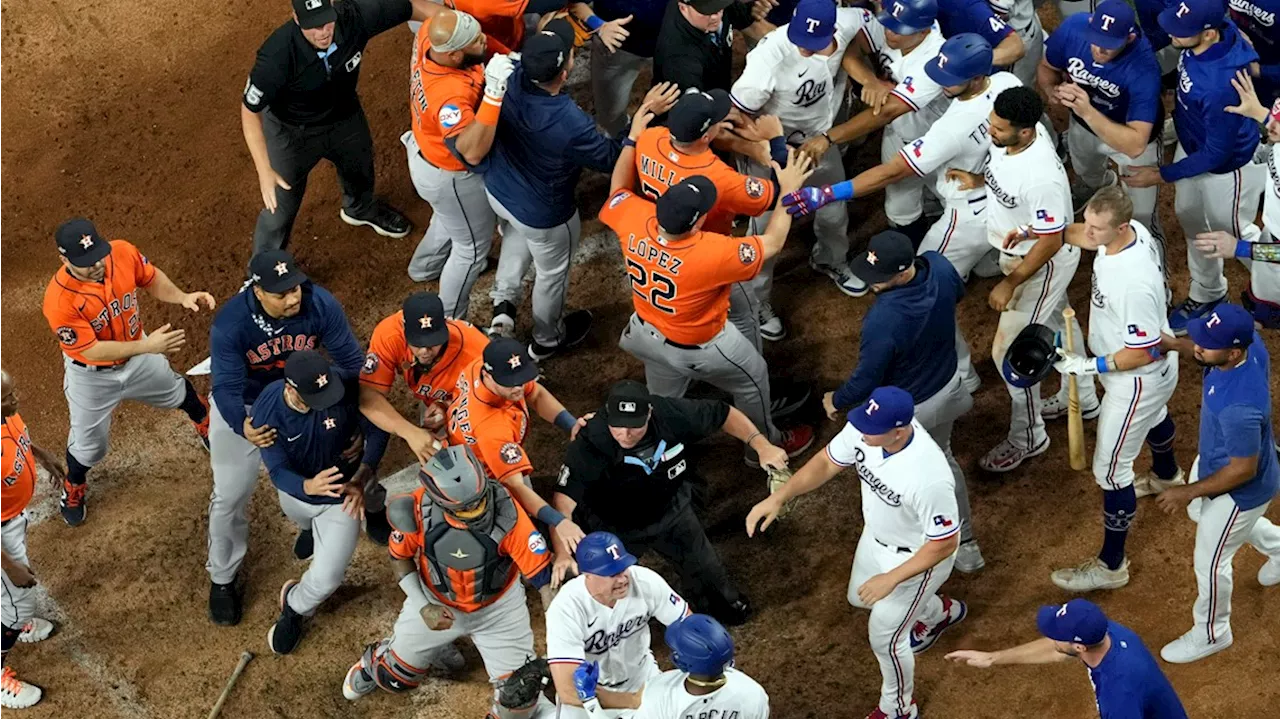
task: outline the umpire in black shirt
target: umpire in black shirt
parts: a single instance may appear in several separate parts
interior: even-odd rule
[[[612,387],[604,408],[589,419],[568,448],[552,502],[554,507],[566,516],[573,515],[587,531],[608,531],[617,535],[637,558],[652,548],[676,567],[690,602],[726,624],[739,625],[751,615],[747,598],[734,586],[692,508],[690,481],[697,475],[689,459],[689,445],[721,430],[755,448],[764,466],[785,467],[788,455],[764,436],[742,412],[721,401],[652,397],[642,383],[626,380]]]
[[[732,82],[733,29],[745,30],[754,23],[752,0],[669,0],[654,51],[653,84],[669,81],[674,83],[683,91],[695,88],[705,92],[715,89],[730,90]]]
[[[344,0],[336,6],[329,0],[292,0],[293,19],[279,27],[261,46],[243,93],[242,128],[257,171],[265,209],[259,214],[254,233],[254,254],[286,247],[304,195],[308,174],[322,158],[335,164],[343,190],[342,220],[348,224],[370,226],[381,235],[398,238],[407,235],[412,226],[403,215],[378,201],[374,195],[373,141],[356,89],[365,46],[373,36],[412,19],[424,20],[443,7],[427,0]]]

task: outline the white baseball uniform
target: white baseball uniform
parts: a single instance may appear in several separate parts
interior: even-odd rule
[[[587,590],[584,577],[579,576],[565,584],[547,609],[546,622],[547,655],[549,664],[577,665],[586,662],[598,662],[600,667],[598,687],[619,692],[635,692],[660,673],[651,649],[649,621],[654,618],[668,626],[690,612],[687,602],[656,572],[641,566],[629,568],[630,582],[628,594],[610,607],[598,602]],[[560,719],[584,719],[588,716],[583,708],[560,705]],[[632,710],[606,710],[611,719],[631,716]]]
[[[1027,87],[1036,87],[1036,72],[1044,51],[1045,36],[1032,0],[987,0],[993,12],[1013,28],[1023,42],[1025,55],[1013,64],[1012,73]]]
[[[633,715],[633,719],[769,719],[769,697],[760,684],[744,673],[733,668],[726,668],[725,673],[726,683],[709,694],[694,696],[686,690],[685,683],[688,673],[675,669],[664,672],[645,686],[641,706]]]
[[[1244,239],[1254,242],[1264,242],[1268,243],[1280,241],[1280,155],[1272,145],[1268,150],[1266,190],[1264,194],[1262,217],[1265,231],[1260,233],[1254,228],[1246,227],[1243,234]],[[1248,263],[1250,272],[1250,290],[1256,299],[1280,305],[1280,264],[1254,261]]]
[[[825,449],[829,460],[841,466],[854,468],[861,482],[861,502],[864,526],[855,554],[847,596],[853,607],[868,608],[858,597],[857,589],[872,577],[889,571],[909,560],[928,541],[946,540],[960,531],[954,481],[946,457],[918,421],[912,420],[913,437],[907,446],[896,454],[887,456],[883,448],[867,445],[862,434],[849,422]],[[872,605],[868,628],[870,644],[879,662],[882,678],[879,708],[891,717],[916,717],[918,712],[913,702],[914,656],[910,647],[910,630],[917,621],[933,626],[944,618],[943,602],[936,592],[952,573],[954,554],[936,566],[899,584],[889,595]]]
[[[986,171],[988,241],[1001,252],[1000,265],[1005,276],[1014,271],[1035,244],[1034,237],[1006,250],[1002,247],[1007,233],[1014,228],[1025,227],[1035,236],[1063,232],[1073,214],[1068,178],[1050,137],[1041,125],[1036,125],[1037,137],[1031,144],[1016,154],[1009,154],[1007,148],[991,146]],[[1039,323],[1056,330],[1063,330],[1062,310],[1068,306],[1066,291],[1079,263],[1080,249],[1065,243],[1045,264],[1017,288],[1000,319],[993,343],[992,358],[997,367],[1001,367],[1009,345],[1029,323]],[[1006,384],[1011,396],[1011,420],[1008,441],[1019,450],[1032,450],[1048,441],[1041,415],[1042,402],[1039,384],[1023,390]],[[1079,383],[1081,407],[1092,407],[1098,403],[1095,385],[1088,380]],[[1078,321],[1073,321],[1074,336],[1082,337]]]

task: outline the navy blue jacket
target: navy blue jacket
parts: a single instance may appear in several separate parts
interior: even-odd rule
[[[965,293],[964,283],[950,262],[937,252],[928,251],[915,258],[916,275],[910,283],[878,294],[862,323],[858,364],[849,380],[836,392],[832,402],[837,408],[847,409],[860,405],[877,387],[891,385],[909,392],[917,405],[944,388],[957,371],[958,361],[955,347],[956,305]]]
[[[605,173],[611,172],[621,151],[621,139],[612,139],[598,131],[592,118],[580,108],[566,92],[550,95],[531,83],[518,63],[510,79],[502,106],[494,144],[484,176],[486,188],[520,223],[539,229],[551,228],[569,221],[576,210],[575,193],[583,167]]]
[[[1229,15],[1241,32],[1248,37],[1259,57],[1261,76],[1253,79],[1256,90],[1263,105],[1267,106],[1280,90],[1280,26],[1276,22],[1280,9],[1280,0],[1230,0],[1229,5]]]

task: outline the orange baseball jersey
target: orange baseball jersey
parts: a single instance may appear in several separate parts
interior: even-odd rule
[[[632,286],[635,311],[642,320],[654,326],[670,341],[696,346],[708,342],[721,331],[727,319],[731,284],[756,277],[762,266],[762,239],[758,236],[737,237],[701,231],[674,243],[660,238],[654,203],[621,188],[611,196],[599,215],[600,220],[618,234]]]
[[[16,413],[3,420],[2,441],[3,484],[0,490],[0,502],[3,506],[0,512],[0,520],[7,521],[19,515],[29,503],[33,495],[36,478],[36,471],[32,443],[26,426],[20,415]]]
[[[448,408],[448,441],[450,445],[469,445],[486,468],[493,479],[504,482],[521,474],[530,475],[533,468],[522,446],[528,430],[529,413],[526,401],[510,402],[492,393],[481,383],[482,358],[478,358],[461,373],[457,380],[457,396]],[[535,389],[536,380],[525,384],[526,395]]]
[[[494,505],[488,509],[497,515],[493,529],[477,537],[478,530],[474,530],[427,502],[425,518],[421,509],[415,511],[417,527],[413,533],[393,532],[388,543],[392,559],[413,561],[425,587],[442,603],[465,612],[473,612],[497,600],[516,580],[520,573],[531,580],[547,570],[553,560],[546,541],[520,506],[503,487],[499,486],[494,493]],[[463,545],[482,549],[481,556],[448,550]],[[425,488],[420,487],[411,495],[417,507],[423,507]]]
[[[704,225],[706,231],[727,234],[732,231],[733,220],[737,215],[758,216],[773,207],[776,201],[774,184],[768,180],[736,172],[710,150],[691,155],[679,152],[673,147],[669,129],[665,127],[650,127],[643,132],[636,144],[636,163],[641,192],[651,200],[655,200],[670,187],[691,176],[700,175],[710,179],[717,188],[717,200]]]
[[[501,49],[491,47],[491,51],[503,53],[520,49],[525,31],[523,17],[530,0],[445,0],[444,5],[465,12],[476,18],[485,34],[506,47]]]
[[[411,74],[410,93],[411,124],[415,139],[424,158],[433,165],[443,170],[462,171],[468,168],[446,147],[445,139],[455,137],[475,120],[475,111],[482,100],[485,79],[483,65],[477,65],[464,69],[445,67],[432,61],[427,52],[429,45],[429,23],[423,23],[414,40],[414,61]]]
[[[385,394],[392,387],[397,374],[401,375],[412,392],[424,403],[439,402],[448,405],[457,395],[457,379],[462,370],[481,357],[489,341],[486,335],[464,320],[446,319],[449,335],[448,344],[431,367],[425,368],[418,366],[408,348],[403,329],[403,310],[381,320],[373,332],[360,377],[360,383],[377,389]]]
[[[64,353],[72,359],[88,365],[110,365],[124,362],[92,362],[81,354],[99,341],[134,341],[142,338],[143,330],[138,304],[138,288],[149,286],[154,279],[156,270],[134,245],[124,240],[111,240],[111,253],[105,259],[105,276],[101,282],[87,282],[77,279],[64,267],[57,271],[48,285],[43,302],[43,312]]]

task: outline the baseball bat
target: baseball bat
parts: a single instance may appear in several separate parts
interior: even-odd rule
[[[208,715],[208,719],[216,719],[240,676],[248,664],[255,656],[250,651],[244,650],[241,655],[238,664],[232,673],[218,699]]]
[[[1078,378],[1073,375],[1067,375],[1068,387],[1068,434],[1070,466],[1075,471],[1086,469],[1085,446],[1082,415],[1079,400]],[[1074,334],[1072,328],[1075,317],[1075,310],[1069,307],[1063,310],[1064,330],[1064,349],[1069,353],[1074,353]]]

